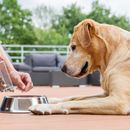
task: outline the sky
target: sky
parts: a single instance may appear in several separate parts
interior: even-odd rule
[[[91,4],[93,0],[18,0],[19,4],[24,8],[33,10],[31,9],[33,9],[39,5],[43,4],[46,5],[51,6],[55,8],[60,11],[62,7],[68,6],[73,3],[77,3],[77,5],[78,5],[84,10],[82,11],[89,12],[91,8]],[[119,15],[125,15],[130,18],[130,0],[99,0],[99,3],[101,3],[105,5],[107,7],[111,9],[112,13]]]

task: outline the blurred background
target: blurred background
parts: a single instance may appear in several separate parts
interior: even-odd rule
[[[38,53],[49,52],[57,52],[61,54],[66,55],[68,50],[67,48],[74,26],[84,19],[88,18],[96,20],[97,22],[104,23],[113,24],[118,26],[129,31],[130,29],[130,7],[129,9],[130,1],[128,0],[109,0],[109,2],[105,0],[0,0],[0,43],[5,47],[13,62],[23,62],[26,54],[38,52]]]
[[[82,20],[86,18],[91,18],[99,22],[113,24],[121,27],[127,30],[130,30],[130,22],[129,17],[130,13],[129,8],[130,2],[127,0],[111,0],[107,1],[99,0],[0,0],[0,43],[5,44],[21,44],[27,45],[25,44],[38,45],[66,45],[69,43],[69,39],[73,31],[73,27]]]

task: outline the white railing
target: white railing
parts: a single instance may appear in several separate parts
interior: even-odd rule
[[[22,62],[24,61],[25,55],[32,53],[57,53],[62,55],[66,55],[68,51],[68,47],[64,45],[3,45],[3,46],[6,50],[6,51],[9,55],[10,57],[13,62]]]

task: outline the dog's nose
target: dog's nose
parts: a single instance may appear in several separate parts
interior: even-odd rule
[[[66,73],[67,71],[67,66],[65,64],[61,69],[62,71]]]

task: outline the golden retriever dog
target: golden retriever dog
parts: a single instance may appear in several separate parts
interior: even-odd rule
[[[106,24],[101,24],[95,21],[90,19],[85,20],[81,21],[78,25],[74,27],[74,31],[69,45],[71,50],[63,66],[62,71],[70,76],[79,78],[87,75],[95,71],[95,70],[99,70],[101,75],[101,86],[104,90],[104,94],[88,97],[81,96],[77,97],[70,97],[61,99],[51,98],[49,100],[49,104],[32,106],[28,109],[35,114],[53,114],[57,113],[61,114],[65,113],[69,114],[73,113],[82,114],[112,114],[125,115],[129,114],[130,110],[130,32],[127,31],[115,26]]]

